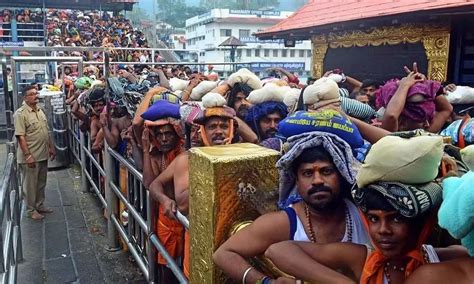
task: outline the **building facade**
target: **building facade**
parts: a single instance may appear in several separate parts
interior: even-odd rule
[[[198,61],[203,63],[212,62],[231,62],[230,47],[218,46],[232,35],[237,38],[247,46],[238,47],[235,53],[235,62],[241,63],[237,66],[244,66],[263,76],[267,68],[274,67],[281,67],[301,77],[307,77],[311,69],[311,41],[297,41],[294,47],[285,47],[284,41],[280,39],[272,40],[260,40],[253,35],[274,25],[283,19],[287,18],[293,12],[266,11],[219,9],[213,9],[206,13],[186,20],[186,31],[187,49],[200,49]],[[214,70],[224,77],[233,70],[232,65],[216,65]]]

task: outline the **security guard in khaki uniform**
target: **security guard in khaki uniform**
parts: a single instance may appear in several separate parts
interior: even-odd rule
[[[49,137],[47,121],[45,114],[41,109],[37,107],[38,100],[38,90],[33,86],[27,86],[22,90],[24,104],[15,112],[14,117],[15,135],[18,141],[17,154],[17,161],[20,166],[23,176],[23,191],[26,198],[27,206],[27,213],[29,217],[35,220],[40,220],[45,217],[40,213],[50,213],[54,210],[45,207],[43,203],[45,199],[45,188],[47,180],[48,162],[48,155],[51,159],[55,159],[55,152],[54,145]]]

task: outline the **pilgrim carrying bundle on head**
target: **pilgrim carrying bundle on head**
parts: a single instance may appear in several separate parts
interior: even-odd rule
[[[283,102],[284,96],[291,88],[287,86],[279,86],[273,83],[268,83],[262,88],[253,90],[246,99],[253,105],[259,104],[270,101],[277,102]]]
[[[211,91],[218,86],[218,82],[212,81],[202,81],[194,88],[193,89],[190,96],[191,99],[196,101],[201,100],[203,96]]]
[[[182,91],[189,85],[189,81],[180,79],[178,78],[172,77],[174,78],[170,78],[169,81],[170,87],[173,92],[178,90]]]
[[[287,92],[285,94],[283,101],[284,103],[288,108],[290,112],[294,112],[296,109],[297,104],[301,93],[301,90],[296,88],[289,88],[291,89]]]
[[[419,136],[408,139],[395,136],[386,136],[373,145],[357,175],[357,184],[360,189],[375,182],[385,181],[390,182],[398,182],[408,184],[419,184],[431,182],[436,178],[443,153],[443,138],[440,136]]]
[[[450,177],[443,180],[443,201],[438,212],[439,225],[448,231],[454,237],[461,240],[462,245],[468,249],[468,253],[472,256],[474,256],[474,181],[474,173],[472,170],[460,177]]]
[[[331,109],[326,109],[315,112],[299,111],[289,115],[286,118],[279,122],[278,135],[287,138],[297,135],[310,132],[317,131],[331,133],[337,135],[350,145],[353,149],[363,146],[364,142],[362,137],[358,129],[351,121],[335,110]]]
[[[339,88],[336,82],[330,78],[324,77],[317,80],[311,85],[308,86],[303,92],[303,101],[305,105],[312,105],[316,109],[332,104],[340,102]]]
[[[241,69],[234,73],[230,75],[227,81],[228,84],[232,87],[237,83],[241,83],[246,84],[253,89],[258,89],[262,88],[262,83],[258,76],[257,76],[246,68],[241,68]]]
[[[413,185],[398,182],[378,181],[363,188],[359,187],[353,188],[352,193],[354,201],[363,212],[368,212],[367,203],[373,202],[370,196],[376,193],[376,192],[384,197],[389,204],[399,213],[403,216],[409,218],[415,218],[424,214],[437,207],[441,203],[442,197],[442,186],[435,182],[431,182]]]
[[[226,105],[226,101],[223,96],[217,93],[209,93],[202,97],[202,109],[198,109],[196,106],[192,107],[188,107],[184,108],[182,106],[181,114],[188,118],[187,121],[193,116],[193,123],[204,125],[206,119],[214,116],[227,118],[232,119],[235,117],[235,111],[231,108]]]
[[[153,121],[164,118],[170,118],[181,119],[180,112],[179,113],[180,108],[179,104],[177,104],[164,100],[158,100],[145,111],[141,116],[144,120]]]

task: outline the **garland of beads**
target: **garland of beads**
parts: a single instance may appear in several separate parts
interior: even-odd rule
[[[345,212],[345,218],[346,228],[347,238],[347,242],[352,242],[353,229],[352,218],[348,208],[346,205]],[[304,203],[305,215],[307,223],[309,235],[310,239],[312,243],[316,243],[316,239],[311,220],[309,208],[306,203]]]

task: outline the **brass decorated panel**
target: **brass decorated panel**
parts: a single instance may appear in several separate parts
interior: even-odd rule
[[[190,151],[190,237],[191,253],[190,264],[191,270],[190,283],[225,283],[229,282],[223,274],[215,266],[212,261],[212,252],[228,238],[230,231],[235,224],[245,220],[252,220],[259,216],[261,212],[276,210],[276,200],[278,184],[278,174],[275,165],[279,156],[277,152],[252,144],[243,144],[195,148]]]
[[[331,48],[346,48],[355,46],[360,47],[366,46],[395,45],[402,43],[415,43],[419,42],[423,43],[428,61],[428,78],[433,80],[446,81],[448,65],[450,34],[451,30],[449,24],[442,23],[437,25],[429,24],[406,24],[398,26],[387,26],[375,27],[364,30],[350,30],[342,32],[333,32],[326,34],[315,35],[312,39],[313,53],[313,63],[312,74],[317,78],[322,77],[324,70],[324,60],[328,46]]]

